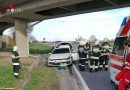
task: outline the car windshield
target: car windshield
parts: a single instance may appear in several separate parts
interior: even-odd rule
[[[61,43],[56,46],[58,47],[62,45],[66,45],[70,46],[71,49],[72,47],[73,46],[69,43]]]
[[[61,49],[56,49],[51,53],[54,54],[65,53],[69,53],[69,48],[63,48]]]
[[[116,39],[114,43],[112,54],[117,54],[115,55],[123,56],[124,51],[124,47],[123,42],[128,38],[126,37],[120,37],[116,38]]]

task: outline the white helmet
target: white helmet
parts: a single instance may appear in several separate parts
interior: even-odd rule
[[[13,48],[13,51],[17,51],[18,49],[17,45],[16,47],[15,45]]]
[[[80,45],[85,45],[85,42],[84,41],[80,41],[79,44]]]
[[[104,40],[104,42],[108,42],[108,38],[104,38],[103,42]]]
[[[95,41],[95,45],[99,45],[99,41],[97,41],[99,40]]]

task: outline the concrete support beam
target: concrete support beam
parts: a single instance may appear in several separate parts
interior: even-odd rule
[[[27,36],[27,24],[26,20],[20,19],[15,19],[15,42],[17,47],[18,45],[18,51],[21,57],[28,57],[29,53],[29,48]]]

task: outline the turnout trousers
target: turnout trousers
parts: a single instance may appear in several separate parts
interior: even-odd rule
[[[99,68],[101,69],[105,68],[106,71],[108,69],[108,65],[109,57],[108,59],[107,55],[104,55],[100,57],[99,60]]]
[[[18,78],[20,67],[20,65],[13,65],[13,67],[14,77]]]
[[[85,71],[85,65],[86,59],[80,59],[79,62],[79,68],[81,71]]]
[[[90,73],[94,68],[96,72],[98,69],[98,65],[99,59],[90,59]]]

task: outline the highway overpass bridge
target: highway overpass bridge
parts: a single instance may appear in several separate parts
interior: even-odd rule
[[[0,0],[0,33],[2,36],[2,32],[6,29],[12,26],[15,26],[15,40],[16,44],[19,48],[19,52],[21,56],[25,56],[25,57],[29,55],[28,46],[27,34],[27,30],[28,28],[27,23],[35,21],[40,21],[48,19],[60,17],[72,15],[84,13],[93,12],[104,10],[113,9],[117,8],[126,7],[130,6],[130,0]]]

